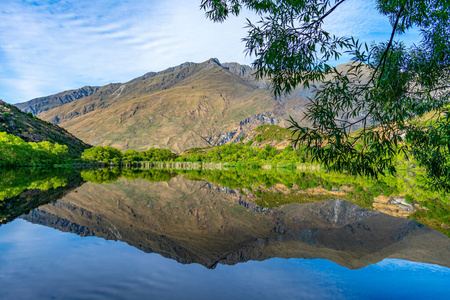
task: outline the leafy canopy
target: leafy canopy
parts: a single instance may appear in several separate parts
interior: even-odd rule
[[[82,159],[89,161],[95,161],[105,163],[109,163],[118,164],[122,162],[127,163],[132,163],[142,161],[151,161],[153,162],[172,161],[179,157],[177,154],[173,153],[168,149],[151,148],[145,151],[141,151],[141,152],[130,149],[126,150],[123,154],[120,150],[110,146],[97,146],[85,150],[82,154]]]
[[[393,29],[384,42],[376,44],[361,43],[357,38],[336,35],[323,29],[325,20],[339,9],[344,9],[349,0],[202,0],[201,7],[211,20],[222,22],[232,15],[239,15],[243,9],[254,11],[262,18],[256,23],[247,20],[248,35],[243,39],[246,43],[246,53],[255,56],[253,66],[257,77],[270,77],[275,95],[291,92],[297,86],[314,89],[314,95],[310,100],[303,122],[307,127],[291,119],[295,143],[305,144],[313,159],[321,162],[330,169],[340,171],[344,170],[375,177],[388,173],[396,173],[396,157],[400,154],[413,155],[419,163],[427,168],[433,186],[450,191],[450,174],[448,129],[448,101],[450,81],[450,2],[446,0],[378,0],[374,2],[379,13],[389,19]],[[408,48],[400,39],[401,35],[412,28],[419,29],[421,42]],[[344,54],[351,54],[353,62],[343,71],[330,66]],[[416,120],[428,112],[435,112],[431,119],[435,122],[426,125]]]
[[[45,141],[37,143],[33,142],[26,142],[18,136],[4,132],[0,132],[0,168],[2,167],[44,165],[51,165],[71,162],[69,155],[68,147],[66,145],[62,145]]]

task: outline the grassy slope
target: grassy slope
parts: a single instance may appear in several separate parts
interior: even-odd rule
[[[58,126],[29,115],[24,113],[17,108],[0,100],[0,131],[18,136],[28,142],[34,142],[49,141],[68,146],[70,155],[73,157],[80,157],[81,153],[90,146],[75,137],[66,130]]]
[[[292,136],[291,135],[291,130],[281,127],[277,125],[262,125],[251,131],[246,135],[242,138],[241,142],[249,146],[255,147],[264,148],[269,145],[277,149],[283,149],[291,144],[290,140]],[[216,149],[219,147],[213,147],[208,147],[187,149],[181,154],[187,156],[194,155],[200,153],[205,153],[214,149]]]

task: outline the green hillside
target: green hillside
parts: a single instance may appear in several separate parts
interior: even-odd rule
[[[36,143],[41,142],[49,142],[67,146],[69,156],[75,158],[79,158],[84,150],[90,147],[90,146],[74,136],[64,129],[54,124],[42,120],[34,116],[30,113],[27,114],[21,111],[16,107],[8,104],[0,100],[0,132],[2,132],[16,136],[27,142],[32,142]]]

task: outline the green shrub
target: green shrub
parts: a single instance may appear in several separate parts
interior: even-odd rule
[[[0,166],[22,166],[45,165],[49,165],[67,163],[71,161],[68,152],[68,148],[66,145],[62,145],[45,141],[37,143],[31,142],[26,142],[21,138],[11,134],[7,134],[6,132],[0,132]]]
[[[122,157],[122,152],[119,150],[109,146],[101,147],[103,146],[97,146],[85,150],[82,154],[82,159],[90,161],[95,161],[104,163],[108,163],[112,161],[112,160],[121,162],[120,161]]]

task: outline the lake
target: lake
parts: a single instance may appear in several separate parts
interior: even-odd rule
[[[0,172],[0,285],[2,299],[274,299],[444,299],[450,296],[450,278],[449,199],[426,189],[406,178],[381,182],[339,174],[316,172],[209,170],[132,170],[128,169],[74,170],[57,169],[49,170],[18,169]]]

